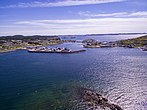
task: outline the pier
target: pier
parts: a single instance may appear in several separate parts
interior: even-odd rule
[[[68,54],[73,53],[77,53],[87,51],[83,49],[79,50],[73,50],[66,48],[62,48],[58,47],[54,48],[42,47],[34,47],[26,49],[29,51],[27,52],[34,53],[70,53]]]

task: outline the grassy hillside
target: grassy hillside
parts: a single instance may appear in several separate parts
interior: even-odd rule
[[[124,46],[126,46],[135,47],[133,48],[137,47],[141,47],[147,45],[147,35],[143,36],[136,38],[124,40],[117,41],[119,45]]]

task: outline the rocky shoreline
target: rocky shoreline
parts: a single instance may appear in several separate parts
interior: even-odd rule
[[[78,108],[83,107],[83,109],[85,110],[84,108],[88,108],[86,110],[100,110],[98,109],[107,110],[123,110],[119,105],[111,103],[108,99],[94,91],[86,88],[79,87],[74,90],[77,92],[75,92],[78,97],[77,101],[78,100],[79,101],[80,99],[80,103],[83,103],[79,106],[77,106]]]

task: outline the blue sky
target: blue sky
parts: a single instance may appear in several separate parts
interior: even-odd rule
[[[142,32],[147,32],[147,0],[0,0],[0,35],[13,35],[17,34],[30,35],[34,35],[38,34],[43,35],[49,35],[70,34],[86,34],[107,33],[111,33]]]

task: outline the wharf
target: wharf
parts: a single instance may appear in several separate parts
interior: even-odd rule
[[[79,50],[73,50],[65,48],[54,48],[40,47],[35,47],[31,49],[26,49],[29,51],[27,52],[34,53],[63,53],[63,54],[67,53],[68,54],[73,53],[77,53],[87,51],[83,49]]]

